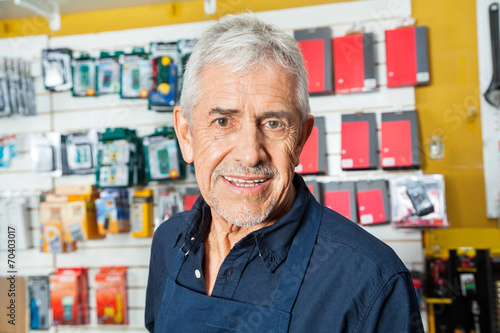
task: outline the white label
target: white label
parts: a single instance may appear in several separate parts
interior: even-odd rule
[[[364,87],[367,88],[371,89],[376,87],[377,84],[376,79],[372,78],[370,79],[365,79],[364,82]]]
[[[362,224],[368,224],[373,223],[374,219],[373,221],[373,215],[371,214],[360,215],[360,220]]]
[[[429,73],[427,72],[420,72],[422,73],[417,73],[416,79],[417,77],[417,82],[428,82],[429,80]]]
[[[349,168],[353,167],[353,159],[342,159],[341,162],[341,167],[344,168]]]
[[[383,158],[382,161],[382,165],[385,166],[394,166],[395,164],[395,158],[391,157],[386,157],[388,158]]]

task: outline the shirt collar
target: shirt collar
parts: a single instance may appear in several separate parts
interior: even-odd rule
[[[249,238],[253,237],[257,246],[258,254],[266,264],[267,268],[272,272],[286,259],[290,247],[308,203],[310,193],[303,179],[300,175],[294,174],[293,184],[296,190],[296,196],[291,208],[287,214],[273,224],[253,232],[248,235],[238,243],[245,241]],[[197,256],[202,256],[200,248],[210,227],[211,219],[211,213],[210,208],[200,195],[190,211],[186,213],[185,218],[187,228],[184,232],[184,242],[190,251]],[[177,239],[180,240],[181,234]]]

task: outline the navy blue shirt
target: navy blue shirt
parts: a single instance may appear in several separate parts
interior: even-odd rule
[[[303,283],[291,313],[290,332],[423,332],[419,309],[409,272],[391,248],[352,222],[324,206],[323,214],[318,235]],[[271,302],[294,236],[302,219],[309,200],[314,200],[301,177],[296,174],[293,180],[297,193],[290,211],[274,224],[251,233],[239,241],[231,250],[220,267],[211,296],[266,306]],[[211,219],[210,209],[201,196],[191,210],[177,214],[164,223],[156,230],[152,245],[146,301],[145,323],[148,330],[153,332],[169,270],[180,247],[184,244],[190,252],[178,275],[177,283],[196,292],[206,294],[202,265],[204,250],[203,242],[210,227]],[[246,320],[253,327],[260,318],[228,318],[228,320]]]

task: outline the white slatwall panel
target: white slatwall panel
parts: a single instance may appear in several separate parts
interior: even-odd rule
[[[142,100],[121,100],[116,94],[94,98],[73,98],[70,92],[50,93],[44,90],[39,59],[42,49],[46,47],[68,47],[77,52],[85,51],[97,56],[100,51],[129,50],[134,46],[148,47],[150,41],[174,41],[181,38],[194,38],[213,22],[203,22],[102,33],[49,38],[43,36],[15,39],[0,39],[0,54],[34,60],[33,70],[36,77],[37,107],[39,115],[35,117],[0,119],[0,135],[18,134],[20,154],[12,162],[12,168],[0,171],[0,190],[47,190],[56,185],[95,183],[94,175],[70,176],[55,179],[38,177],[30,172],[30,158],[24,135],[34,132],[46,132],[54,130],[63,132],[123,126],[136,129],[140,136],[151,134],[157,126],[172,125],[172,115],[167,113],[156,113],[147,110],[147,102]],[[314,6],[257,13],[264,20],[275,24],[293,35],[293,30],[324,26],[332,27],[334,36],[342,36],[356,22],[362,24],[367,32],[373,32],[375,36],[376,66],[380,88],[373,93],[311,97],[312,114],[326,117],[328,176],[316,177],[319,182],[334,180],[353,180],[371,178],[387,178],[399,173],[390,173],[379,170],[371,171],[343,172],[340,168],[340,126],[341,114],[357,112],[377,112],[379,119],[381,112],[399,109],[411,109],[415,107],[414,88],[402,88],[390,89],[386,88],[384,30],[393,28],[404,18],[411,16],[411,0],[371,0]],[[144,302],[147,279],[151,239],[133,239],[130,234],[109,235],[104,239],[79,243],[77,252],[57,255],[39,253],[36,248],[18,252],[19,270],[23,275],[46,274],[56,267],[67,267],[82,266],[88,267],[91,293],[91,324],[84,327],[66,327],[52,328],[50,332],[143,332]],[[94,278],[99,266],[124,265],[128,267],[128,287],[130,324],[126,326],[97,327],[95,309],[95,287]],[[410,268],[422,269],[423,260],[420,232],[396,232],[389,224],[364,228],[391,246]],[[32,234],[38,244],[38,207],[35,203],[30,210]],[[196,181],[191,173],[186,180],[176,186],[181,190]],[[166,185],[153,184],[155,190]]]

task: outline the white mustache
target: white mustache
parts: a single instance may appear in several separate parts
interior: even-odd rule
[[[279,175],[277,170],[267,165],[260,164],[255,167],[248,167],[242,164],[236,164],[238,165],[226,166],[219,166],[215,168],[212,174],[212,180],[216,179],[216,178],[225,174],[230,174],[234,176],[238,176],[239,175],[244,176],[249,175],[269,177],[275,177]]]

